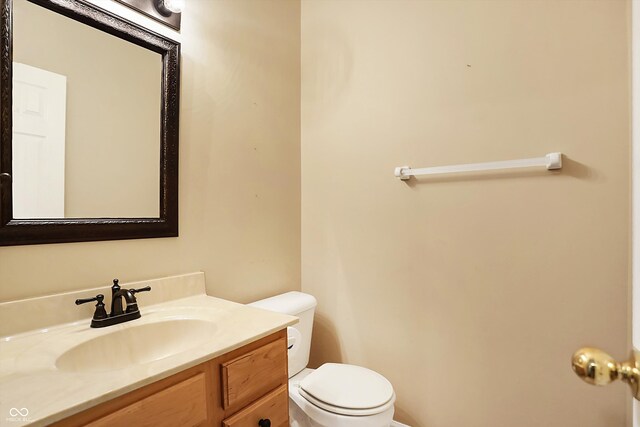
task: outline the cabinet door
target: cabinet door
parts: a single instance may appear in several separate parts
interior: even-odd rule
[[[285,427],[289,425],[288,408],[288,389],[286,384],[285,384],[227,419],[223,420],[223,427],[259,427],[260,420],[269,420],[271,427]]]
[[[138,427],[177,426],[183,427],[194,426],[205,426],[207,421],[206,382],[204,372],[190,378],[122,408],[88,424],[87,427],[111,427],[118,426],[127,427],[134,426]]]
[[[286,341],[283,337],[242,355],[234,359],[222,364],[223,400],[224,408],[234,411],[246,405],[279,386],[286,384],[288,380],[287,369],[287,354]]]

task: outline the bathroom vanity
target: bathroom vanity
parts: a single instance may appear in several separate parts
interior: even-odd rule
[[[151,286],[152,290],[139,296],[141,319],[103,328],[90,328],[92,307],[73,305],[73,299],[108,292],[106,287],[0,304],[0,411],[13,425],[98,426],[176,426],[265,427],[288,426],[287,326],[297,323],[298,318],[246,306],[206,295],[202,272],[126,285],[131,287]]]
[[[128,425],[143,426],[216,426],[233,427],[288,426],[287,356],[286,329],[235,350],[109,401],[53,424],[53,426],[124,426]]]

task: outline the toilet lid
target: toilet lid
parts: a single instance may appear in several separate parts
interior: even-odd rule
[[[307,376],[299,384],[301,395],[315,405],[332,412],[347,415],[368,415],[382,412],[392,405],[395,397],[392,385],[385,377],[373,371],[363,367],[344,364],[326,363]]]

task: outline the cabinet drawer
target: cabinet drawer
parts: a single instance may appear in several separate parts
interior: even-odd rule
[[[118,410],[87,424],[88,427],[97,427],[132,426],[141,427],[145,426],[154,427],[166,425],[181,426],[198,426],[205,425],[207,421],[206,382],[204,372],[183,381],[122,408]]]
[[[222,364],[222,377],[223,405],[225,409],[243,407],[277,387],[287,383],[287,351],[285,338],[279,339]]]
[[[261,399],[260,399],[227,419],[223,420],[223,427],[258,427],[260,419],[269,419],[271,422],[271,427],[288,427],[289,423],[288,408],[288,391],[286,383],[280,387]]]

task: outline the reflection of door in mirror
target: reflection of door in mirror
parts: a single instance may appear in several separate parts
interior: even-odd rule
[[[48,88],[41,91],[43,114],[48,126],[53,114],[63,121],[62,138],[63,149],[61,163],[53,160],[43,147],[37,157],[32,153],[22,153],[27,160],[20,166],[14,154],[13,217],[20,219],[43,218],[158,218],[160,214],[160,153],[162,77],[162,58],[160,54],[87,25],[25,0],[13,0],[13,61],[66,78],[66,105],[52,98],[52,92]],[[43,175],[47,181],[55,168],[60,175],[60,167],[64,173],[53,181],[63,186],[55,197],[49,190],[39,192],[25,185]],[[14,136],[22,117],[14,114]],[[14,153],[20,155],[20,141],[14,141]],[[18,93],[14,93],[14,112],[21,107],[16,105]],[[24,96],[34,97],[33,90]],[[14,77],[14,91],[18,85]],[[65,205],[60,208],[60,197]]]
[[[12,145],[13,181],[13,214],[15,218],[64,218],[64,186],[66,87],[66,77],[49,71],[14,62],[13,67],[13,126]]]

